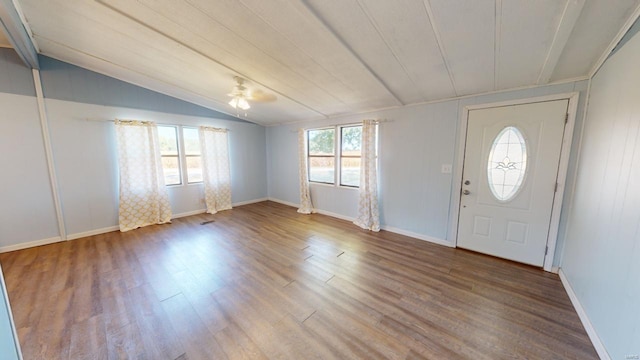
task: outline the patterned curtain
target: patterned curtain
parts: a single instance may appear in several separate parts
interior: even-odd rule
[[[154,224],[169,223],[172,215],[167,191],[164,182],[157,128],[153,122],[115,120],[118,147],[120,181],[119,212],[119,225],[122,232]]]
[[[299,168],[300,196],[300,207],[297,211],[298,213],[307,214],[311,214],[313,211],[309,187],[308,175],[307,154],[305,131],[304,129],[298,129],[298,146]]]
[[[362,131],[362,148],[361,167],[359,191],[359,206],[358,215],[354,223],[364,229],[370,230],[378,232],[380,229],[378,203],[378,199],[376,155],[376,124],[375,120],[364,120]]]
[[[220,129],[202,126],[199,129],[203,169],[203,178],[207,213],[214,214],[220,211],[232,208],[231,195],[230,162],[229,160],[228,141],[228,133],[226,129]]]

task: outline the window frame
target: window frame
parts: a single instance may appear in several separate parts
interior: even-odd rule
[[[174,128],[176,132],[177,148],[178,155],[161,155],[161,158],[166,157],[178,158],[178,166],[180,183],[172,184],[164,184],[168,187],[173,187],[195,185],[203,184],[203,180],[195,182],[189,182],[187,158],[190,157],[198,157],[202,158],[202,153],[199,155],[187,155],[186,152],[183,128],[198,129],[198,126],[192,126],[165,124],[157,124],[157,127],[169,127]]]
[[[335,186],[336,182],[336,175],[335,171],[337,154],[336,151],[336,130],[334,125],[329,127],[315,128],[306,130],[306,136],[307,164],[307,173],[309,182],[312,183],[328,185]],[[309,136],[311,131],[325,130],[329,130],[329,129],[333,130],[334,134],[333,155],[311,155],[310,148],[310,143]],[[311,181],[311,158],[334,158],[334,178],[333,182]]]
[[[361,127],[361,135],[362,133],[362,124],[352,124],[350,125],[343,125],[337,126],[340,131],[340,137],[338,146],[339,154],[339,161],[336,165],[338,169],[337,174],[337,182],[340,187],[352,188],[359,189],[359,185],[349,185],[343,184],[342,173],[342,158],[356,158],[362,160],[362,150],[362,145],[360,151],[360,155],[357,156],[353,155],[343,155],[342,148],[343,148],[342,137],[344,128]],[[361,160],[361,166],[362,162]]]
[[[199,157],[201,160],[201,169],[202,167],[202,150],[199,155],[188,155],[186,152],[186,147],[184,143],[184,128],[199,130],[197,126],[184,126],[180,125],[180,138],[182,141],[181,149],[184,160],[183,170],[184,176],[183,182],[187,185],[203,184],[204,180],[198,181],[189,181],[188,169],[188,165],[187,158],[192,157]],[[202,169],[203,173],[205,171]]]
[[[157,127],[173,128],[175,132],[176,140],[176,147],[177,155],[166,155],[160,154],[161,158],[176,158],[178,161],[178,173],[180,182],[173,184],[166,184],[165,180],[165,186],[171,187],[182,186],[184,183],[183,178],[183,174],[182,163],[180,153],[181,155],[181,143],[180,139],[181,135],[181,131],[178,125],[162,125],[158,124]],[[163,178],[165,177],[164,172],[164,166],[163,169]]]
[[[348,123],[350,124],[345,124],[305,129],[307,158],[307,170],[308,180],[310,184],[316,184],[324,186],[329,186],[338,188],[355,189],[359,189],[359,186],[347,185],[342,184],[342,158],[362,158],[362,151],[360,156],[347,155],[343,156],[342,151],[342,134],[343,128],[356,127],[362,127],[362,123]],[[309,149],[309,135],[310,131],[325,130],[328,129],[334,129],[334,155],[311,155]],[[334,177],[333,182],[324,182],[311,180],[311,157],[324,158],[334,158]],[[377,144],[377,131],[376,133],[376,146]],[[376,154],[377,152],[377,145],[376,147]]]

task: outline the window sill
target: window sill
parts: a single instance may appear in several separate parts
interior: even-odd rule
[[[309,182],[310,186],[314,186],[331,187],[335,187],[335,184],[324,183],[318,182]]]
[[[309,182],[310,186],[316,186],[334,188],[339,189],[358,190],[359,190],[359,187],[352,187],[348,186],[331,184],[315,182]]]

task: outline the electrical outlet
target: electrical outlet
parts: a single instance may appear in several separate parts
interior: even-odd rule
[[[441,173],[446,174],[451,174],[452,172],[452,164],[442,164],[441,171]]]

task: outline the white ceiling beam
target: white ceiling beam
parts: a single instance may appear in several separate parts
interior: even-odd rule
[[[36,48],[25,23],[23,23],[23,18],[12,0],[0,0],[0,24],[13,48],[26,65],[33,69],[39,69],[39,66]]]
[[[361,10],[377,33],[380,38],[387,48],[389,52],[393,57],[402,69],[409,80],[413,85],[413,87],[417,87],[414,78],[410,76],[409,72],[406,67],[400,59],[400,58],[384,35],[379,26],[370,12],[361,0],[356,0],[357,3]]]
[[[640,16],[640,3],[638,5],[611,42],[594,65],[589,74],[589,78],[593,78],[593,77],[604,63],[615,48],[635,22]]]
[[[554,71],[562,53],[575,26],[585,4],[585,0],[567,0],[566,5],[555,33],[554,38],[550,47],[544,64],[537,80],[537,84],[544,84],[548,83]]]
[[[344,39],[343,37],[339,35],[335,29],[319,14],[307,0],[299,0],[309,12],[312,15],[317,19],[338,42],[373,76],[400,105],[406,105],[400,98],[380,76],[366,63]]]
[[[435,17],[429,0],[423,0],[424,7],[432,27],[441,56],[451,82],[453,90],[455,95],[458,96],[458,93],[455,81],[443,43],[441,35],[435,21]]]
[[[315,109],[304,103],[270,87],[258,81],[230,66],[221,62],[214,58],[195,48],[190,45],[185,43],[163,31],[147,24],[111,5],[102,0],[95,0],[100,4],[126,18],[158,34],[203,57],[221,66],[234,74],[261,86],[276,94],[320,115],[324,117],[329,116],[319,110]],[[217,108],[213,110],[220,111]]]

